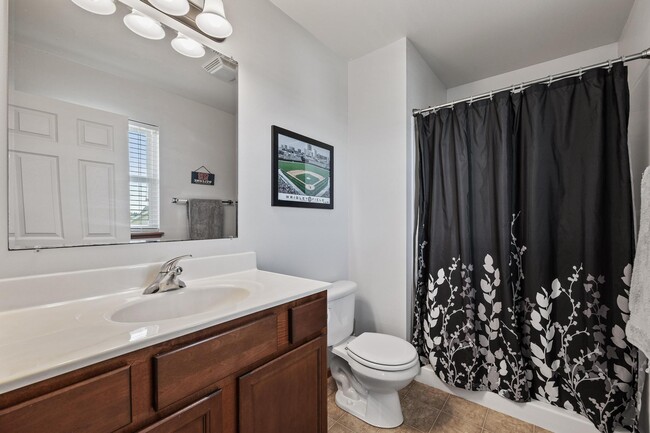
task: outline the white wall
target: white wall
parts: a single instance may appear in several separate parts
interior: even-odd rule
[[[650,61],[642,60],[628,63],[628,82],[630,90],[630,114],[628,134],[635,203],[638,213],[640,196],[640,182],[643,171],[650,163]],[[650,48],[650,0],[636,0],[625,27],[619,40],[619,55],[628,55]],[[641,416],[641,428],[643,432],[650,433],[650,384],[649,379],[646,375],[646,384]]]
[[[532,80],[558,73],[601,62],[609,59],[618,57],[618,43],[613,43],[549,61],[537,64],[527,67],[448,89],[447,98],[449,102],[498,89],[510,86],[514,84]]]
[[[406,240],[407,244],[406,261],[406,306],[407,310],[406,317],[407,335],[410,339],[412,332],[412,324],[414,289],[414,256],[415,252],[413,244],[415,209],[415,168],[414,164],[415,154],[415,143],[412,110],[440,104],[446,102],[447,89],[434,73],[412,43],[407,40],[407,105],[406,109],[407,123],[407,165],[406,169],[407,185],[407,203]]]
[[[27,45],[15,43],[12,48],[13,64],[13,89],[123,115],[130,119],[160,127],[160,230],[165,233],[163,240],[188,239],[187,209],[171,203],[172,197],[186,198],[207,198],[229,200],[236,199],[237,184],[236,117],[231,114],[145,83],[129,80],[74,62]],[[194,185],[190,183],[190,172],[204,165],[216,174],[215,186]],[[235,236],[235,207],[226,206],[224,212],[226,225],[225,236]]]
[[[356,317],[356,332],[376,331],[407,338],[410,332],[410,267],[407,257],[407,249],[411,238],[409,222],[410,208],[409,191],[411,167],[411,109],[422,104],[435,103],[437,98],[444,99],[444,88],[409,41],[404,38],[349,63],[349,121],[350,237],[350,278],[359,284]]]
[[[350,278],[359,284],[356,305],[356,332],[375,331],[394,335],[405,338],[407,334],[406,323],[406,177],[407,125],[405,112],[407,103],[406,86],[407,73],[406,62],[406,38],[350,62],[348,70],[349,148],[350,212]]]
[[[264,0],[226,1],[226,11],[234,27],[233,35],[218,47],[220,51],[235,58],[240,64],[238,136],[239,140],[239,239],[164,243],[156,244],[74,248],[42,251],[7,251],[6,218],[6,175],[0,176],[0,277],[5,277],[159,261],[181,254],[189,253],[200,256],[247,251],[257,251],[259,268],[326,280],[333,280],[347,277],[347,177],[345,164],[347,133],[347,63],[326,48],[269,2]],[[270,204],[271,186],[271,124],[279,125],[332,145],[335,149],[335,210],[322,210],[272,208]],[[0,0],[2,31],[0,53],[0,131],[6,131],[6,110],[7,0]],[[6,136],[3,132],[0,136],[0,170],[6,171]]]
[[[629,142],[630,156],[634,190],[634,198],[638,216],[640,193],[640,182],[643,171],[650,163],[650,136],[649,132],[650,108],[650,61],[641,60],[628,63],[628,81],[630,92]],[[650,48],[650,0],[637,0],[634,5],[619,41],[619,55],[629,55]]]

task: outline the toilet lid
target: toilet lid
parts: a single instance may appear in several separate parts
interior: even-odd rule
[[[372,368],[384,368],[390,370],[403,369],[398,367],[409,368],[417,362],[418,356],[414,347],[408,342],[397,337],[384,334],[374,333],[364,333],[347,344],[346,348],[350,356],[358,362]]]

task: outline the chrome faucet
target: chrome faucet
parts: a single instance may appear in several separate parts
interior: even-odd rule
[[[186,284],[177,277],[182,274],[183,270],[177,263],[184,258],[191,257],[193,255],[184,255],[171,259],[163,264],[154,282],[153,282],[144,290],[143,295],[176,290],[186,287]]]

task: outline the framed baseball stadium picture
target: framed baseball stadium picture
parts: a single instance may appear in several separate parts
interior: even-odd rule
[[[333,147],[329,145],[274,125],[272,129],[272,206],[278,206],[312,208],[333,209]]]

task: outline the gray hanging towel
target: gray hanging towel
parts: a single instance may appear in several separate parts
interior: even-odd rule
[[[650,357],[650,238],[650,167],[647,167],[643,175],[641,189],[641,206],[639,230],[636,253],[631,281],[629,303],[630,316],[626,328],[627,339],[646,355]]]
[[[188,205],[189,237],[191,240],[214,239],[222,238],[224,230],[224,212],[222,200],[202,199],[188,199]]]

